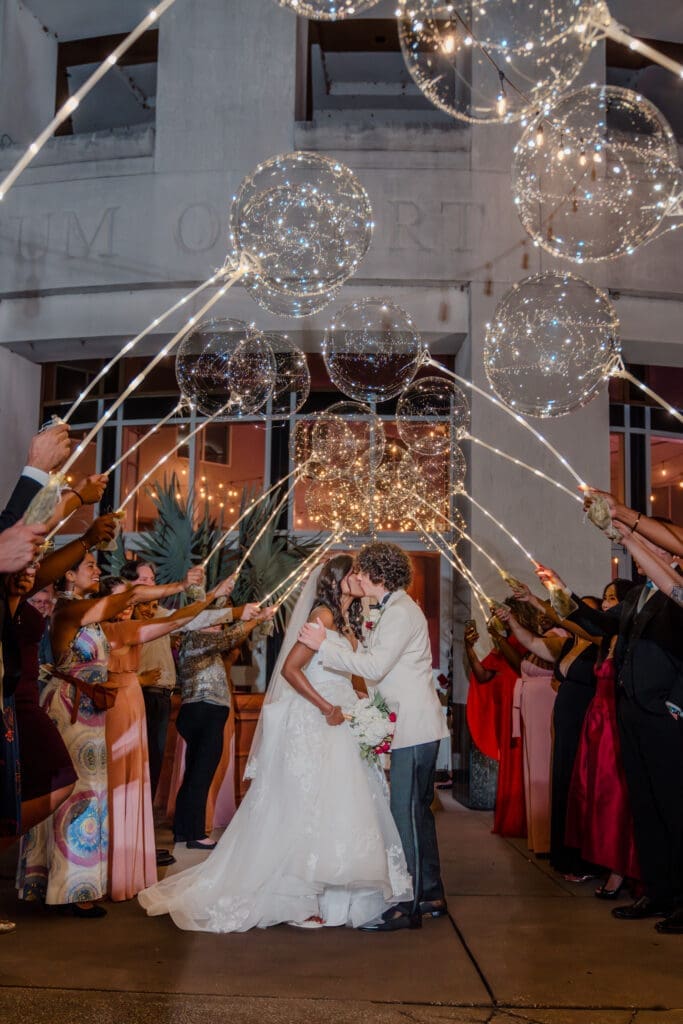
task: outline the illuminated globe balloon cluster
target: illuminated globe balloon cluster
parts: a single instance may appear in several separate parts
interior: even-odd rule
[[[277,375],[276,360],[268,340],[243,321],[227,318],[204,321],[185,336],[177,348],[175,364],[177,382],[182,396],[202,414],[212,417],[222,411],[225,416],[239,416],[252,415],[262,409],[272,394]]]
[[[273,418],[288,418],[302,408],[309,396],[311,384],[311,378],[305,354],[284,334],[268,333],[265,337],[274,355],[276,368],[276,375],[271,396],[270,410]]]
[[[252,265],[251,290],[255,298],[277,294],[292,298],[294,307],[299,299],[324,299],[354,273],[367,252],[372,236],[372,209],[367,194],[352,172],[342,163],[317,153],[297,152],[273,158],[260,165],[243,181],[231,207],[231,243],[235,252],[248,259]]]
[[[461,388],[447,378],[441,377],[424,377],[414,381],[402,392],[397,405],[397,425],[400,437],[412,451],[425,456],[442,455],[450,450],[454,443],[468,432],[470,412],[469,404]]]
[[[579,263],[611,259],[629,253],[656,233],[682,188],[676,139],[664,116],[647,99],[631,90],[610,86],[592,85],[574,92],[544,110],[529,125],[515,148],[512,173],[513,198],[522,224],[534,242],[553,254]]]
[[[317,20],[340,20],[370,9],[377,4],[380,0],[277,0],[280,6],[288,8],[302,16]]]
[[[383,402],[398,396],[415,376],[425,356],[425,347],[411,317],[401,308],[385,298],[364,298],[337,311],[325,333],[322,349],[326,368],[332,382],[343,394],[362,402]]]
[[[487,331],[484,353],[485,370],[492,388],[506,406],[522,414],[540,417],[554,417],[566,414],[586,404],[596,395],[613,368],[620,351],[618,336],[619,323],[613,306],[606,294],[573,274],[544,273],[527,278],[513,286],[502,298]]]
[[[442,0],[399,0],[397,13],[401,48],[409,72],[425,96],[444,112],[460,120],[476,123],[501,123],[521,120],[567,88],[581,70],[590,51],[590,39],[587,33],[577,31],[594,6],[593,0],[479,0],[461,3]]]

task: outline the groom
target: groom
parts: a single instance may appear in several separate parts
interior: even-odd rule
[[[423,914],[438,917],[446,913],[434,818],[431,809],[434,793],[434,776],[440,740],[448,735],[447,724],[433,685],[431,651],[426,618],[420,609],[404,590],[411,583],[412,571],[409,558],[396,544],[374,543],[362,547],[355,564],[356,577],[366,597],[371,599],[378,614],[366,637],[363,647],[354,652],[344,638],[326,631],[321,622],[305,624],[298,639],[311,650],[319,650],[325,667],[346,671],[364,678],[368,686],[376,686],[387,703],[397,708],[398,714],[391,754],[391,808],[401,839],[414,890],[413,902],[390,909],[377,924],[366,926],[366,930],[387,931],[420,927]]]

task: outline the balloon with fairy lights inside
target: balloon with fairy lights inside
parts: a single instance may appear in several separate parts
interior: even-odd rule
[[[573,274],[548,272],[529,277],[517,283],[503,296],[487,329],[484,353],[484,366],[490,385],[506,406],[518,413],[544,418],[562,416],[586,404],[597,394],[617,363],[620,349],[618,337],[619,322],[613,306],[606,294]]]
[[[356,402],[343,401],[334,404],[317,416],[312,425],[310,437],[310,454],[313,474],[327,477],[343,477],[353,480],[366,479],[381,463],[385,445],[385,433],[382,421],[369,406]]]
[[[296,346],[286,334],[278,333],[268,333],[264,335],[274,355],[276,367],[276,375],[271,397],[271,415],[275,418],[287,418],[299,411],[305,403],[310,393],[311,379],[306,357],[302,350]]]
[[[362,402],[383,402],[396,397],[414,378],[426,354],[425,347],[412,319],[403,309],[387,299],[368,297],[352,303],[337,311],[325,333],[322,347],[325,364],[332,383],[345,395]]]
[[[263,407],[272,393],[276,380],[277,366],[271,346],[264,336],[242,321],[228,318],[203,321],[184,337],[176,351],[175,368],[178,385],[183,397],[202,414],[212,416],[222,410],[226,416],[238,416],[253,415]]]
[[[267,291],[302,297],[323,296],[337,288],[356,271],[370,245],[373,227],[371,206],[367,193],[350,169],[338,161],[317,153],[296,152],[273,158],[260,165],[243,181],[231,207],[231,243],[236,253],[247,256],[252,263],[251,279]],[[253,293],[258,302],[259,288]]]
[[[676,140],[666,119],[652,103],[634,91],[613,86],[591,85],[572,93],[539,114],[525,130],[513,153],[512,186],[515,205],[523,226],[534,242],[553,254],[579,263],[611,259],[630,253],[658,232],[682,188]]]
[[[321,311],[331,303],[336,298],[339,288],[332,289],[325,293],[302,296],[286,294],[268,287],[256,276],[250,275],[244,279],[244,286],[251,297],[259,306],[276,316],[287,318],[302,318],[311,316]]]
[[[427,456],[444,454],[449,451],[454,441],[461,439],[468,431],[470,415],[469,403],[463,391],[456,383],[444,377],[424,377],[413,381],[402,393],[397,404],[396,418],[399,435],[411,451]]]
[[[380,0],[277,0],[280,6],[290,9],[299,15],[316,20],[340,20],[368,10],[377,4]]]
[[[591,33],[577,31],[595,5],[593,0],[529,0],[516,4],[506,0],[480,0],[476,3],[453,3],[446,0],[399,0],[397,12],[401,49],[409,72],[424,95],[440,109],[459,120],[475,123],[503,123],[522,120],[568,87],[582,69],[590,51]]]

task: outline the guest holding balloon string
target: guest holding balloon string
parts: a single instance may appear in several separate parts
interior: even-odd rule
[[[554,674],[560,685],[553,711],[554,738],[551,781],[551,819],[550,860],[552,865],[567,881],[580,882],[593,876],[594,866],[585,861],[577,848],[568,846],[566,839],[566,819],[569,790],[584,717],[595,691],[594,666],[598,650],[591,637],[575,635],[565,638],[547,636],[539,637],[520,624],[507,606],[496,606],[496,615],[508,624],[518,640],[537,656],[554,662]]]
[[[40,900],[69,909],[76,917],[101,917],[107,912],[96,902],[106,895],[108,879],[107,797],[107,765],[105,735],[105,706],[99,699],[97,687],[107,682],[107,664],[111,648],[100,623],[115,616],[123,609],[150,596],[168,596],[183,591],[191,580],[155,589],[153,593],[142,587],[101,598],[90,599],[99,589],[100,570],[90,548],[94,541],[89,530],[85,537],[57,553],[62,558],[76,559],[63,575],[53,621],[54,674],[42,693],[42,703],[60,732],[78,774],[74,790],[57,811],[24,838],[17,884],[20,898]],[[114,515],[99,518],[113,537],[116,524]],[[73,548],[80,548],[80,554],[74,557]]]
[[[521,662],[525,650],[512,635],[506,636],[491,625],[489,631],[493,646],[489,653],[481,660],[474,648],[480,638],[473,622],[466,627],[464,638],[466,661],[471,673],[467,704],[467,720],[471,736],[478,749],[487,756],[498,762],[498,772],[493,832],[502,836],[521,837],[526,836],[526,823],[521,739],[513,737],[513,693]],[[518,609],[520,615],[524,615],[525,608]]]
[[[227,595],[232,588],[232,580],[226,580],[207,595],[206,601],[188,605],[162,619],[131,621],[133,607],[129,605],[101,626],[111,649],[109,657],[107,686],[116,689],[116,701],[104,716],[108,774],[109,854],[109,895],[113,901],[133,899],[141,890],[157,882],[155,839],[149,764],[145,707],[138,669],[142,645],[169,634],[183,624],[188,624],[213,600]],[[133,593],[136,588],[120,577],[113,576],[102,579],[99,592],[102,596]]]
[[[619,919],[634,920],[667,915],[655,928],[662,933],[683,932],[683,737],[680,717],[670,709],[683,706],[683,611],[651,582],[632,589],[621,604],[606,611],[594,611],[572,595],[578,608],[572,613],[573,620],[608,637],[618,637],[614,655],[617,684],[617,717],[624,765],[634,819],[635,837],[644,893],[633,903],[613,909],[612,914]],[[546,587],[570,593],[555,572],[542,565],[536,572]],[[649,553],[665,560],[667,552],[643,539],[642,544]]]

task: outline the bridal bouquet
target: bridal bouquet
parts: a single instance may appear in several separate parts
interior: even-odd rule
[[[377,763],[381,754],[389,753],[394,732],[397,716],[389,708],[379,692],[375,691],[374,696],[360,698],[354,706],[351,714],[346,717],[359,745],[361,756],[364,760]]]

